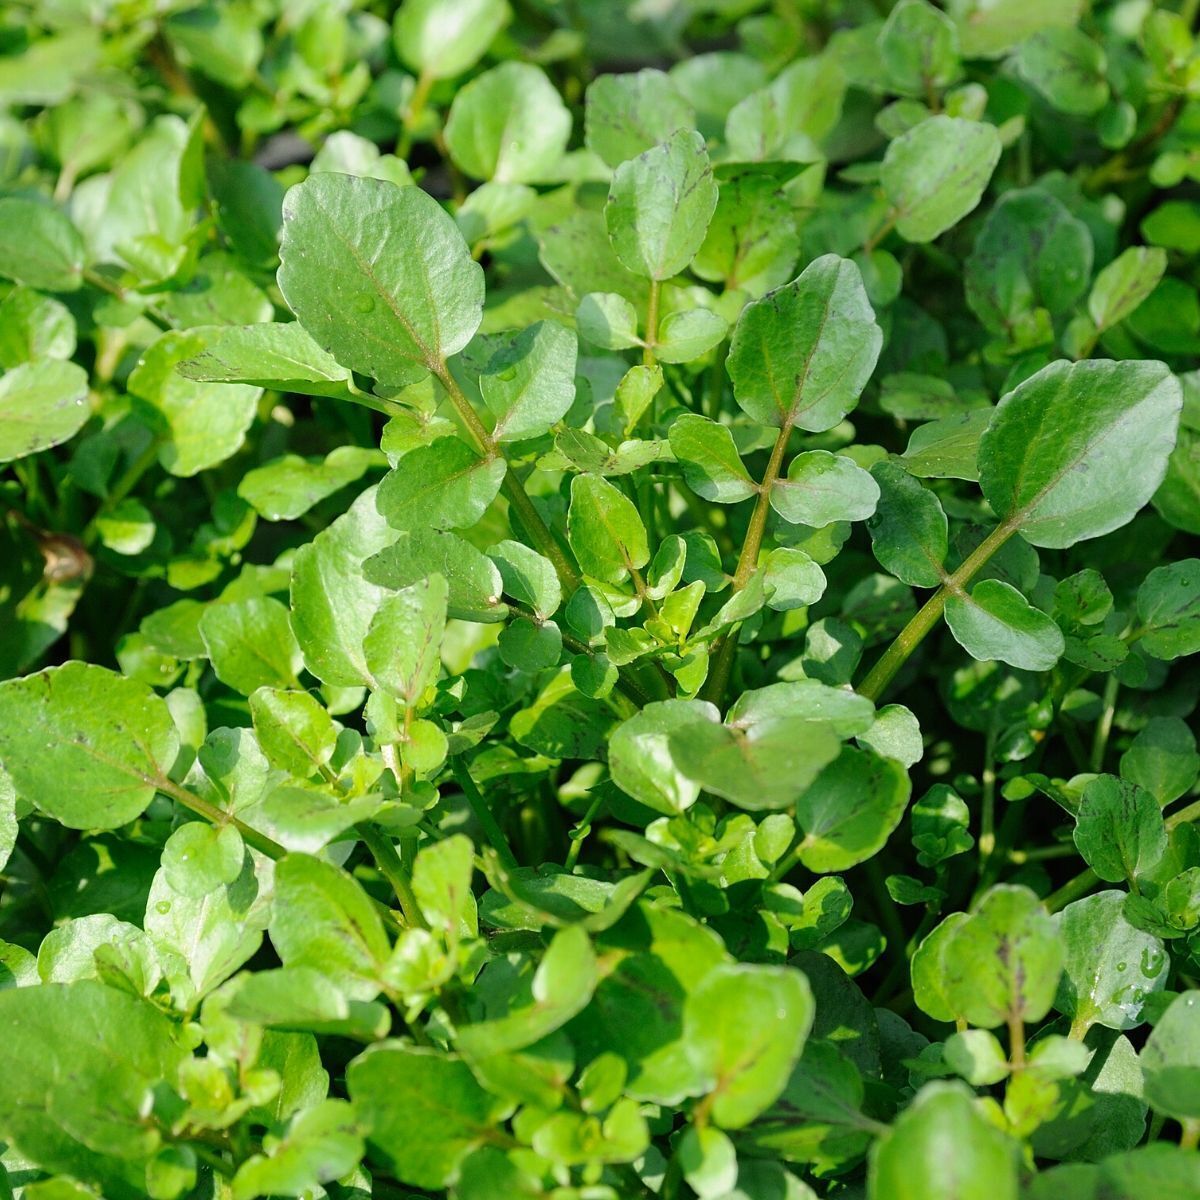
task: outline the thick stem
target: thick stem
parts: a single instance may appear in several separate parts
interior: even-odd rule
[[[157,790],[170,797],[217,828],[231,825],[238,830],[247,845],[274,860],[282,859],[288,853],[284,847],[267,836],[247,825],[235,816],[217,807],[202,797],[180,786],[164,776],[151,780]]]
[[[949,596],[962,591],[976,574],[1016,531],[1016,526],[1006,522],[997,526],[921,608],[908,623],[881,657],[856,690],[865,697],[877,701],[903,665],[941,618]]]
[[[423,72],[418,76],[414,89],[402,118],[402,131],[396,150],[397,157],[407,160],[411,151],[416,127],[424,113],[430,92],[435,82],[434,76]]]
[[[643,353],[643,364],[649,368],[655,365],[655,350],[657,342],[659,306],[661,283],[657,280],[651,280],[649,291]]]
[[[503,484],[504,493],[539,552],[551,561],[565,590],[570,592],[579,586],[580,576],[535,508],[513,466],[509,462]],[[497,444],[481,420],[444,361],[429,365],[431,370],[442,384],[463,424],[476,442],[480,452],[487,454],[499,454]]]
[[[743,589],[753,575],[756,568],[770,510],[770,496],[774,484],[779,477],[792,427],[791,421],[787,421],[781,426],[761,482],[758,496],[738,559],[732,584],[732,591],[737,592]],[[701,693],[703,697],[719,707],[728,684],[736,651],[736,635],[731,631],[723,636],[716,650],[712,669]]]
[[[511,870],[517,869],[519,864],[507,839],[465,765],[457,759],[451,759],[451,772],[464,794],[487,839],[505,867]]]
[[[1023,1070],[1026,1064],[1026,1051],[1024,1022],[1020,1016],[1011,1016],[1008,1020],[1008,1026],[1010,1045],[1010,1064],[1014,1070]]]
[[[1102,772],[1105,755],[1115,716],[1116,705],[1120,684],[1114,672],[1107,677],[1103,697],[1103,710],[1096,726],[1089,763],[1090,770],[1093,774]]]
[[[428,928],[427,923],[411,884],[411,873],[405,866],[390,839],[382,830],[368,823],[356,827],[357,833],[372,855],[378,868],[390,885],[399,903],[407,924],[411,927]]]

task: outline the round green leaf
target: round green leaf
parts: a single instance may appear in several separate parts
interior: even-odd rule
[[[519,62],[507,62],[473,79],[456,93],[445,127],[446,146],[453,161],[471,178],[511,183],[537,183],[551,174],[561,158],[571,133],[571,115],[550,80],[539,67]]]
[[[421,188],[332,173],[317,173],[287,192],[278,285],[301,324],[320,346],[344,366],[387,383],[406,383],[412,380],[414,364],[429,369],[465,347],[480,325],[484,290],[483,275],[452,218]]]
[[[149,687],[96,665],[72,662],[27,677],[0,682],[0,759],[18,795],[70,829],[113,829],[139,817],[156,793],[155,780],[164,777],[179,750],[179,737],[167,706]]]
[[[1000,137],[994,126],[938,114],[921,122],[888,145],[879,177],[895,215],[897,230],[905,240],[919,243],[932,241],[976,208],[999,160],[1001,149]]]
[[[9,462],[67,441],[85,424],[92,412],[88,402],[88,375],[78,364],[51,359],[43,360],[19,365],[0,377],[0,462]]]
[[[687,267],[703,241],[717,201],[717,191],[703,137],[694,131],[680,130],[663,143],[622,164],[615,170],[604,214],[614,252],[627,269],[641,277],[657,281],[671,278]]]
[[[1035,546],[1062,548],[1112,531],[1127,523],[1150,498],[1162,480],[1174,442],[1182,401],[1179,383],[1164,364],[1151,361],[1058,361],[1040,370],[1002,398],[979,444],[980,485],[993,510]]]
[[[854,407],[875,366],[883,340],[856,264],[829,254],[811,263],[796,280],[744,308],[737,323],[727,364],[737,402],[752,420],[765,425],[797,427],[817,433],[832,428]]]

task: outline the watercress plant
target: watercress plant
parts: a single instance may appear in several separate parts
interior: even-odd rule
[[[1194,1],[673,0],[650,6],[590,0],[412,0],[321,5],[260,0],[26,6],[5,15],[0,53],[0,1195],[42,1200],[315,1197],[602,1200],[1133,1200],[1200,1195],[1200,760],[1195,735],[1200,643],[1200,61]]]

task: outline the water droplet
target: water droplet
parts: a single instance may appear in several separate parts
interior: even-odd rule
[[[365,314],[372,312],[375,307],[375,301],[373,297],[364,294],[359,296],[355,299],[354,306],[358,312]]]
[[[1116,965],[1116,970],[1119,972],[1124,972],[1127,968],[1127,962],[1118,962]]]
[[[171,903],[168,901],[158,901],[155,906],[157,912],[164,915],[170,911],[171,907]]]

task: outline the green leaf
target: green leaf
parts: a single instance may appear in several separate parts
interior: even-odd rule
[[[775,480],[770,493],[771,507],[788,522],[818,528],[840,521],[867,520],[876,510],[881,491],[872,476],[847,457],[820,450],[813,450],[796,455],[789,465],[786,477]]]
[[[1054,1006],[1072,1020],[1072,1028],[1080,1036],[1095,1023],[1118,1031],[1141,1025],[1146,1001],[1165,986],[1170,964],[1161,939],[1132,927],[1122,914],[1126,894],[1110,889],[1067,905],[1055,918],[1067,954]]]
[[[386,1037],[390,1024],[390,1013],[382,1004],[351,1000],[319,969],[299,966],[243,973],[233,980],[222,996],[230,1016],[273,1030],[321,1033],[369,1042]]]
[[[719,503],[736,503],[756,493],[758,489],[744,466],[729,428],[700,415],[688,413],[680,417],[670,426],[669,438],[672,451],[682,466],[685,480],[690,488],[704,499]]]
[[[854,407],[875,366],[882,343],[882,333],[875,321],[857,265],[833,255],[825,255],[812,262],[795,281],[744,308],[733,335],[727,366],[738,404],[751,419],[761,424],[820,432],[832,428]]]
[[[430,369],[466,346],[480,325],[484,278],[453,220],[429,194],[414,186],[399,187],[385,181],[321,172],[292,188],[285,198],[279,286],[289,306],[312,338],[342,365],[386,383],[409,383],[415,366]]]
[[[562,597],[561,586],[552,563],[540,554],[519,542],[507,539],[490,548],[486,554],[499,570],[505,592],[530,609],[540,618],[547,618],[558,610]]]
[[[88,401],[88,376],[76,363],[45,359],[36,362],[22,364],[6,372],[0,380],[0,462],[9,462],[57,445],[73,437],[92,415]]]
[[[372,621],[363,644],[364,657],[376,684],[410,709],[419,706],[423,694],[436,681],[441,665],[440,651],[446,623],[448,587],[444,576],[433,574],[423,581],[406,587],[382,601]]]
[[[777,611],[788,611],[814,604],[821,598],[827,588],[827,579],[820,566],[804,551],[779,546],[768,554],[763,564],[763,585],[767,607]]]
[[[721,316],[704,308],[696,308],[669,313],[660,323],[655,344],[655,356],[660,362],[675,363],[691,362],[701,357],[723,340],[729,328]]]
[[[368,1141],[385,1157],[397,1179],[412,1186],[437,1190],[450,1184],[467,1155],[487,1140],[509,1105],[483,1090],[463,1061],[431,1049],[392,1043],[372,1048],[352,1062],[347,1069],[347,1086],[356,1111],[367,1126]],[[420,1137],[412,1137],[414,1128],[422,1130]]]
[[[946,574],[944,565],[948,549],[948,522],[940,501],[932,491],[924,487],[905,470],[893,462],[885,461],[874,465],[870,471],[880,492],[879,501],[868,523],[874,555],[883,567],[903,582],[913,586],[929,588],[940,586]]]
[[[473,79],[455,94],[443,134],[451,158],[464,173],[473,178],[510,183],[536,183],[551,177],[566,148],[571,132],[571,114],[541,68],[521,62],[506,62]]]
[[[614,173],[605,210],[605,220],[616,256],[628,270],[644,278],[659,281],[673,277],[688,266],[702,243],[717,202],[717,190],[702,135],[682,129],[660,144],[619,166]]]
[[[0,304],[0,366],[7,370],[23,364],[45,359],[69,359],[74,355],[77,343],[77,330],[75,318],[64,303],[24,287],[14,287]]]
[[[900,462],[909,473],[920,478],[955,478],[977,481],[979,477],[977,461],[980,440],[991,419],[992,409],[985,408],[930,422],[914,430]]]
[[[1121,777],[1151,793],[1161,807],[1189,793],[1200,773],[1200,757],[1197,753],[1196,738],[1186,722],[1176,716],[1153,716],[1137,734],[1119,762]]]
[[[386,458],[375,450],[348,445],[335,447],[325,458],[307,459],[289,454],[245,473],[238,487],[238,495],[253,507],[258,514],[271,521],[293,520],[307,512],[315,505],[360,478],[370,467],[386,465]]]
[[[602,349],[611,350],[621,350],[631,348],[639,344],[637,310],[629,300],[618,294],[602,292],[592,292],[583,296],[576,310],[576,325],[580,334],[585,340]]]
[[[798,847],[799,860],[810,870],[821,873],[843,870],[873,856],[880,850],[903,817],[912,788],[906,772],[900,764],[869,751],[844,747],[836,760],[826,766],[796,802],[796,818],[804,836]]]
[[[727,1196],[732,1193],[739,1176],[736,1150],[731,1140],[719,1130],[711,1127],[697,1127],[693,1125],[685,1130],[677,1145],[677,1158],[685,1180],[702,1200]]]
[[[388,525],[375,507],[376,492],[372,487],[357,498],[349,510],[298,551],[293,564],[291,587],[291,624],[308,671],[327,684],[348,687],[372,683],[362,646],[368,629],[387,591],[364,576],[363,562],[395,542],[399,534]]]
[[[187,478],[228,459],[240,449],[256,413],[261,388],[253,385],[197,382],[184,377],[176,368],[184,361],[196,357],[223,331],[218,327],[208,327],[162,334],[145,350],[128,380],[128,391],[136,398],[135,410],[160,439],[159,462],[170,474]]]
[[[994,579],[983,579],[969,593],[950,594],[945,605],[945,618],[951,632],[962,647],[973,657],[982,661],[998,660],[1023,670],[1046,671],[1052,669],[1064,652],[1065,644],[1062,632],[1052,618],[1033,606],[1010,584]]]
[[[694,128],[695,118],[692,109],[668,75],[656,69],[644,69],[637,72],[599,75],[587,87],[585,113],[585,135],[588,148],[600,157],[607,166],[613,168],[668,140],[678,131],[689,131]]]
[[[425,76],[436,79],[452,78],[462,74],[481,58],[510,17],[510,9],[505,0],[404,0],[395,18],[394,30],[396,51],[405,63]]]
[[[937,960],[943,977],[941,987],[950,1011],[978,1028],[993,1028],[1012,1021],[1036,1022],[1046,1015],[1054,1000],[1065,957],[1065,949],[1060,932],[1035,895],[1023,886],[998,885],[988,890],[973,913],[954,924],[943,940]]]
[[[714,968],[687,997],[683,1013],[683,1036],[689,1060],[702,1079],[705,1099],[701,1102],[717,1125],[730,1129],[744,1127],[766,1110],[782,1091],[802,1051],[814,1018],[814,998],[805,976],[792,968],[736,964]]]
[[[515,992],[505,997],[505,1011],[484,1020],[465,1024],[458,1029],[458,1046],[469,1059],[480,1059],[513,1052],[547,1037],[581,1011],[590,1000],[599,979],[598,964],[587,933],[580,925],[574,925],[558,931],[552,939],[536,970],[518,983]]]
[[[577,342],[574,333],[554,321],[539,321],[511,338],[494,353],[479,378],[479,387],[485,403],[497,421],[491,435],[497,442],[508,443],[539,436],[547,432],[566,415],[575,399],[575,381]]]
[[[1157,247],[1130,246],[1104,267],[1096,277],[1087,301],[1088,312],[1097,330],[1102,332],[1116,325],[1132,313],[1156,288],[1166,270],[1167,258],[1165,251]]]
[[[269,913],[266,897],[262,894],[251,857],[245,854],[240,875],[234,882],[197,896],[185,894],[172,887],[163,869],[155,875],[146,901],[144,927],[156,944],[173,997],[180,1006],[193,1005],[223,982],[259,950]]]
[[[214,331],[197,354],[177,363],[178,373],[188,379],[203,382],[240,383],[292,393],[340,398],[347,397],[351,374],[314,340],[299,322],[288,322],[225,327]]]
[[[944,87],[954,81],[960,70],[957,31],[951,19],[925,0],[903,0],[893,8],[878,37],[878,48],[891,90],[903,95],[926,99],[934,89]]]
[[[478,933],[477,911],[471,884],[474,871],[474,846],[465,835],[455,834],[441,841],[428,844],[418,852],[413,869],[413,890],[423,914],[432,930],[440,931],[451,943],[461,932],[473,936]]]
[[[299,1195],[316,1185],[332,1182],[351,1173],[359,1163],[365,1147],[353,1106],[343,1100],[326,1099],[297,1115],[281,1139],[271,1146],[269,1154],[253,1154],[238,1167],[231,1186],[232,1200],[248,1200],[267,1195]]]
[[[247,696],[260,687],[298,687],[297,675],[303,662],[300,649],[293,635],[287,607],[277,600],[267,597],[210,606],[200,619],[199,630],[214,671],[222,682]]]
[[[494,563],[472,545],[456,535],[429,530],[415,530],[403,535],[391,545],[368,560],[362,568],[364,577],[370,584],[393,590],[401,589],[425,579],[432,574],[441,574],[448,583],[447,616],[460,620],[488,623],[503,621],[509,614],[509,608],[501,601],[503,586],[501,574]]]
[[[68,218],[56,208],[41,201],[19,197],[0,198],[0,275],[38,289],[51,292],[70,292],[78,289],[82,283],[85,255],[83,239]]]
[[[1137,612],[1141,625],[1140,645],[1149,654],[1158,659],[1169,660],[1200,652],[1200,559],[1191,558],[1157,567],[1147,575],[1137,593]]]
[[[609,766],[616,785],[642,804],[658,812],[672,814],[683,812],[693,804],[699,795],[700,785],[681,770],[672,753],[671,742],[678,731],[699,725],[719,722],[719,714],[714,706],[702,702],[679,699],[653,702],[617,727],[609,742]]]
[[[1190,990],[1177,995],[1152,1031],[1140,1056],[1146,1098],[1155,1110],[1180,1120],[1200,1120],[1200,991]]]
[[[337,731],[329,711],[310,693],[263,687],[250,694],[249,705],[256,736],[263,752],[272,764],[303,780],[327,767],[335,752]]]
[[[1020,75],[1043,95],[1054,108],[1072,115],[1086,116],[1096,113],[1108,100],[1109,90],[1106,78],[1106,59],[1103,49],[1081,30],[1070,28],[1041,29],[1022,44],[1015,58],[1015,64]]]
[[[645,527],[636,507],[617,487],[597,475],[580,475],[572,478],[570,507],[568,514],[568,540],[579,564],[585,574],[608,583],[619,583],[627,579],[632,571],[644,567],[650,558]]]
[[[985,1200],[1017,1200],[1020,1180],[1018,1146],[984,1115],[970,1090],[960,1083],[934,1082],[926,1085],[896,1122],[889,1136],[875,1143],[870,1161],[869,1194],[871,1200]]]
[[[142,999],[92,980],[0,990],[0,1025],[22,1031],[6,1048],[7,1068],[0,1083],[0,1124],[10,1145],[44,1170],[94,1182],[106,1194],[136,1194],[144,1185],[145,1165],[163,1141],[157,1130],[143,1122],[145,1100],[152,1088],[173,1082],[186,1053],[170,1018]]]
[[[891,704],[880,708],[870,729],[859,735],[857,741],[861,747],[872,750],[882,757],[892,759],[907,767],[913,767],[924,755],[924,745],[920,727],[915,715],[903,705]]]
[[[393,527],[400,529],[448,529],[471,526],[477,523],[499,492],[506,472],[506,461],[494,452],[482,457],[458,437],[451,435],[406,453],[380,484],[377,496],[379,510]]]
[[[218,829],[201,821],[190,821],[179,827],[167,841],[163,849],[162,864],[168,886],[181,895],[193,898],[204,896],[220,887],[233,883],[242,872],[245,852],[241,836],[236,827],[229,825]]]
[[[1167,834],[1160,807],[1154,797],[1136,785],[1103,775],[1093,779],[1085,786],[1078,810],[1074,841],[1080,853],[1100,878],[1110,882],[1128,882],[1135,887],[1137,878],[1153,869],[1167,849]]]
[[[1014,340],[1019,323],[1040,308],[1055,316],[1069,312],[1085,292],[1092,270],[1093,242],[1088,226],[1052,195],[1034,188],[1006,192],[988,215],[965,263],[965,284],[968,303],[988,330]]]
[[[880,179],[895,216],[897,231],[907,242],[931,242],[977,207],[1001,155],[1001,142],[995,126],[938,114],[921,122],[890,144],[881,167]]]
[[[276,868],[274,898],[268,936],[285,967],[316,969],[351,1000],[372,1001],[381,991],[382,971],[391,951],[378,911],[357,882],[346,872],[314,857],[290,853]]]
[[[748,164],[730,178],[728,166],[721,168],[718,202],[705,239],[692,264],[692,271],[702,279],[720,283],[728,290],[739,289],[756,298],[791,279],[797,255],[797,215],[784,187],[785,179],[772,173],[767,165]]]
[[[1162,479],[1174,440],[1182,401],[1179,384],[1162,362],[1090,361],[1070,364],[1060,360],[1040,370],[1001,399],[978,447],[981,489],[996,513],[1035,546],[1060,548],[1119,529],[1148,501]]]
[[[793,690],[787,684],[744,693],[730,709],[726,724],[696,721],[671,732],[670,753],[682,771],[705,789],[751,811],[787,808],[838,754],[839,740],[834,726],[788,705]]]
[[[155,795],[155,782],[169,770],[179,749],[179,737],[167,706],[149,687],[96,665],[72,662],[33,675],[0,683],[0,759],[19,798],[29,801],[61,824],[73,829],[112,829],[137,818]]]

